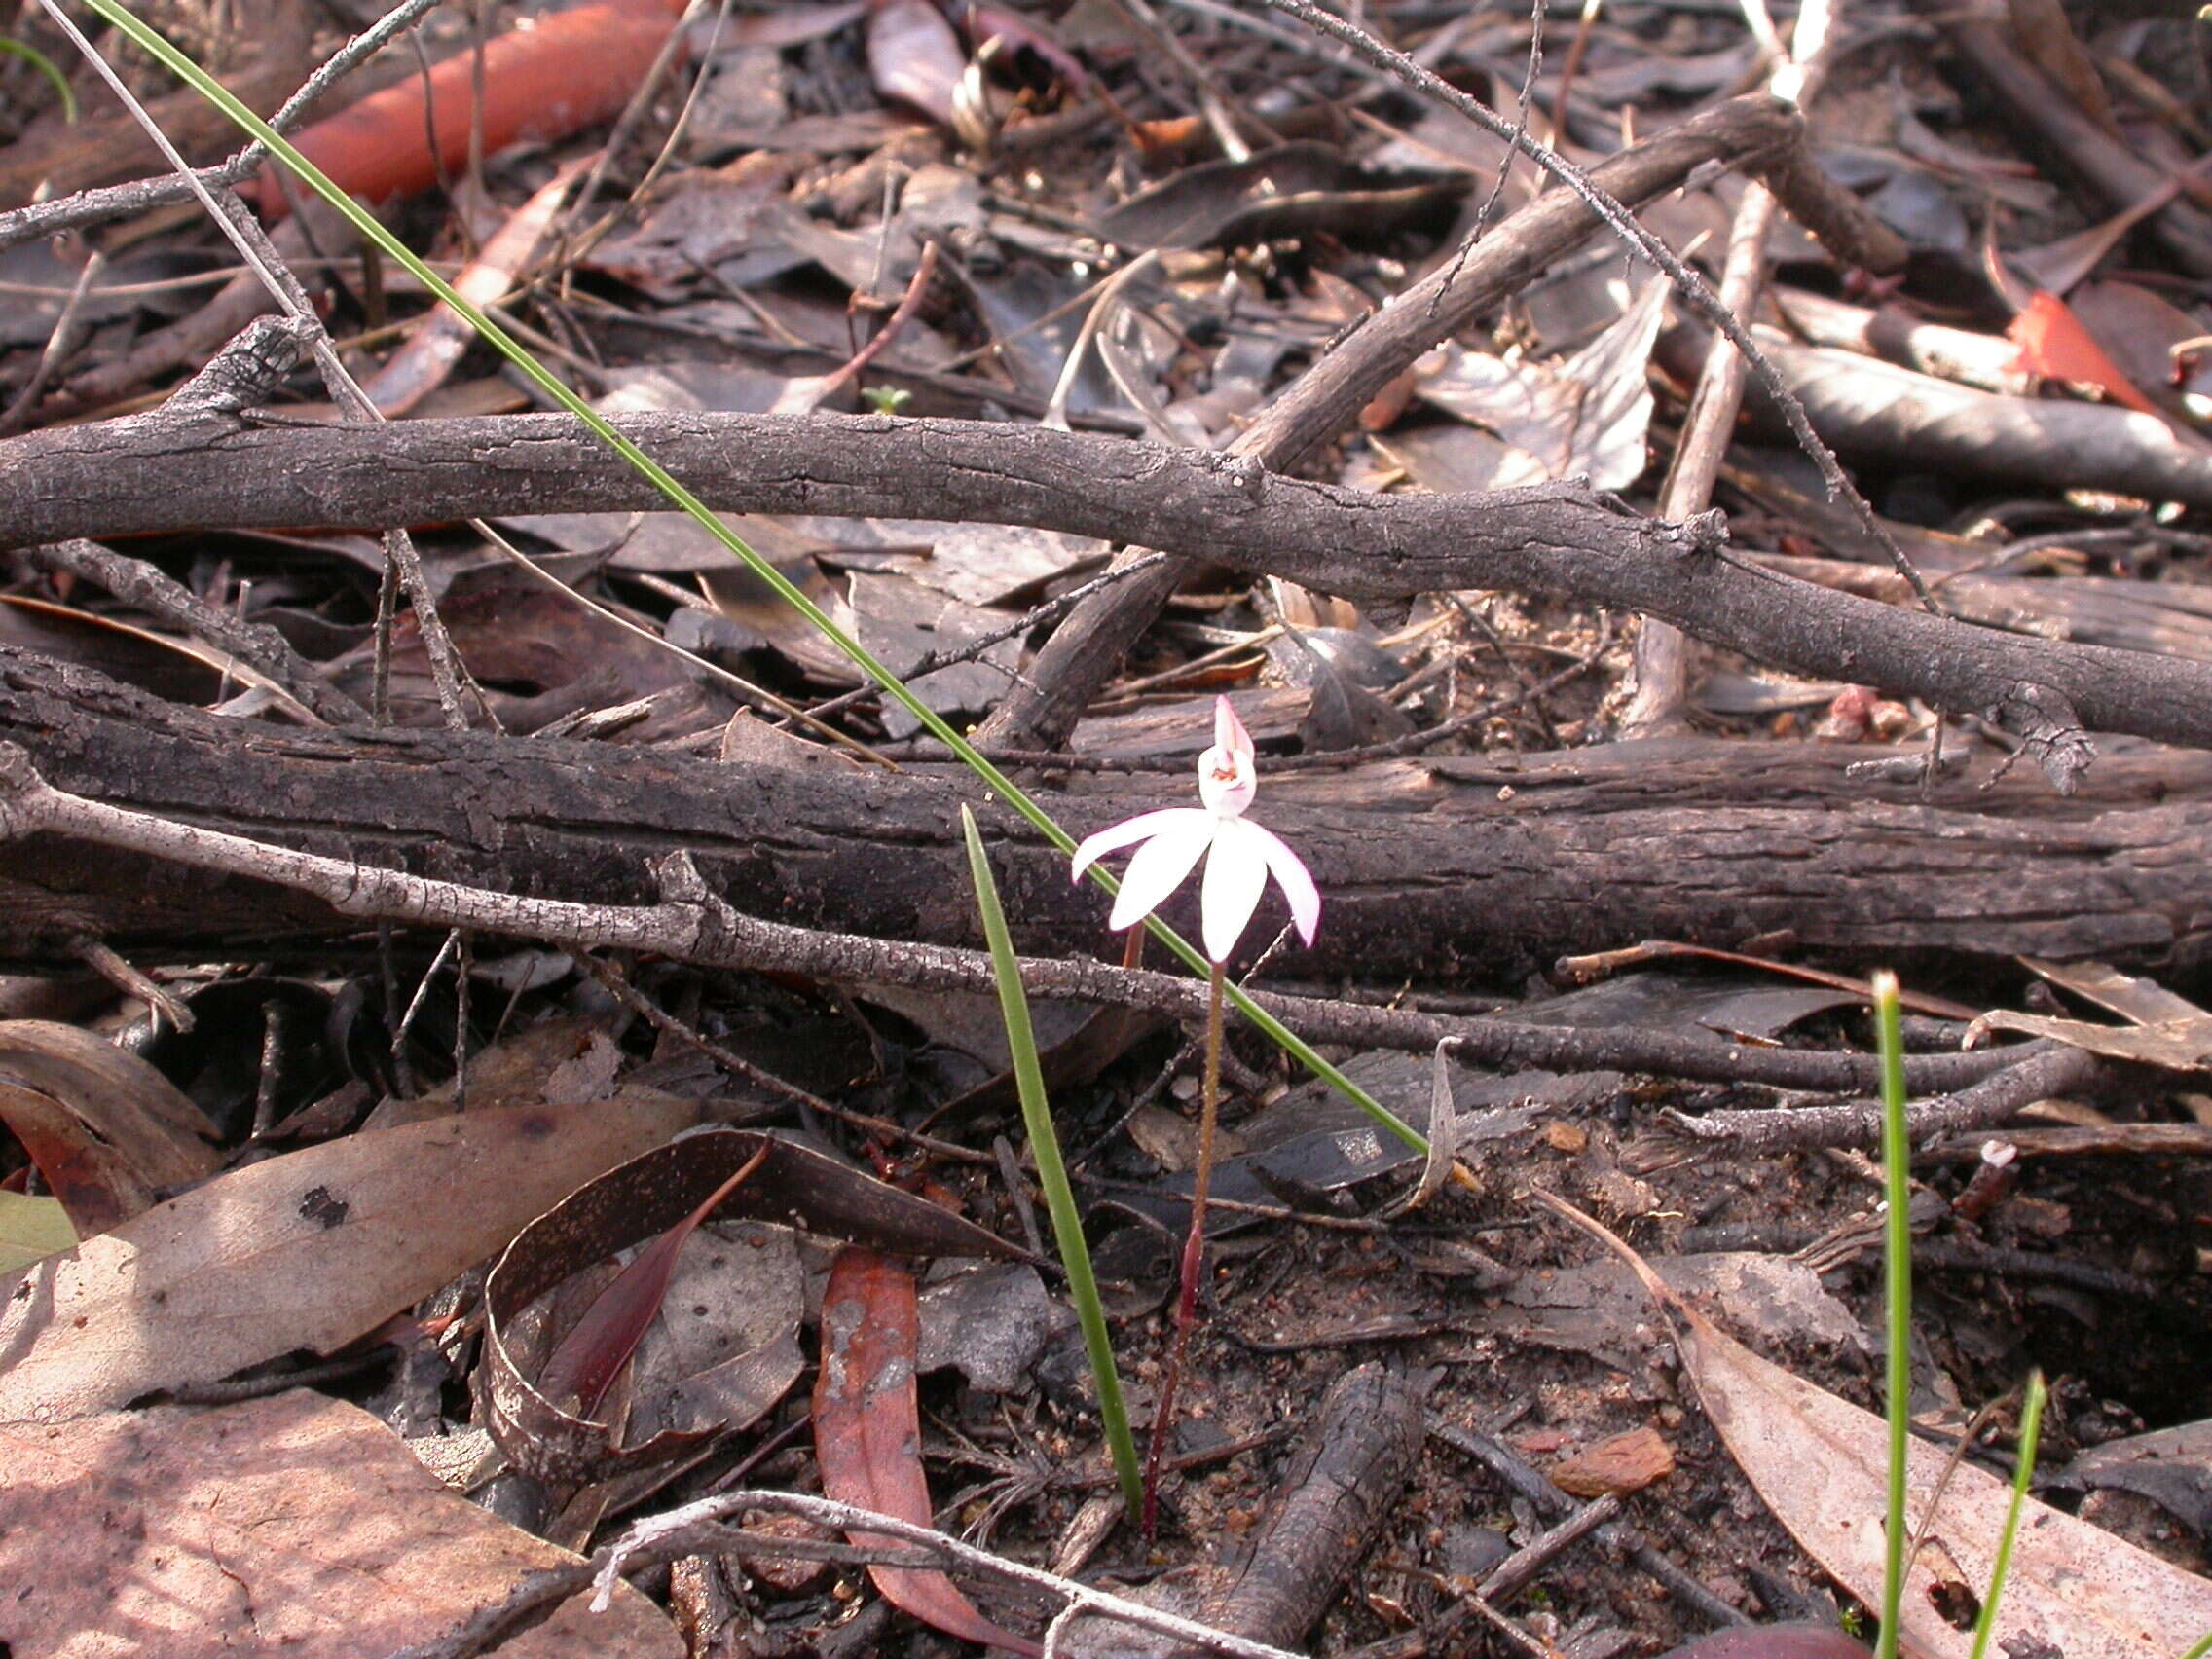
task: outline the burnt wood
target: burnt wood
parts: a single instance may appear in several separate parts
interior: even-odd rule
[[[1546,755],[1385,762],[1346,772],[1264,777],[1259,815],[1308,856],[1327,902],[1317,949],[1278,958],[1281,972],[1383,980],[1403,976],[1511,981],[1560,956],[1660,938],[1732,946],[1784,931],[1816,957],[1899,961],[2049,955],[2188,971],[2203,964],[2212,924],[2212,757],[2160,752],[2107,757],[2081,795],[2061,801],[2022,769],[1984,791],[1986,772],[1935,791],[1846,779],[1850,749],[1683,740]],[[779,922],[914,941],[979,943],[956,815],[968,775],[940,767],[890,773],[721,764],[623,747],[453,733],[306,730],[217,719],[21,651],[0,649],[0,740],[19,744],[55,787],[112,804],[318,853],[513,893],[603,903],[652,901],[647,861],[682,848],[738,909]],[[40,835],[0,850],[0,963],[18,968],[59,961],[71,938],[89,933],[148,959],[240,957],[322,946],[360,928],[304,895]],[[1005,810],[978,802],[1020,943],[1037,954],[1112,953],[1101,894],[1069,885],[1064,858]],[[1182,780],[1084,777],[1045,799],[1078,834],[1138,810],[1190,800]]]

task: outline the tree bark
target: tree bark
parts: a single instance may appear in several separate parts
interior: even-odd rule
[[[1318,948],[1280,958],[1280,972],[1331,977],[1515,979],[1562,955],[1663,938],[1729,947],[1784,932],[1806,953],[1844,959],[1985,958],[2030,953],[2189,971],[2203,964],[2212,931],[2212,757],[2159,754],[2112,757],[2081,797],[2060,802],[2030,778],[1957,780],[1923,804],[1915,788],[1845,779],[1846,749],[1671,740],[1560,754],[1399,762],[1264,780],[1260,816],[1307,856],[1326,899]],[[615,904],[652,901],[647,861],[682,848],[738,910],[790,924],[938,943],[978,942],[957,820],[965,772],[791,772],[611,747],[460,733],[342,732],[254,726],[166,704],[83,670],[0,648],[0,741],[18,743],[56,789],[204,828],[500,891]],[[38,835],[0,853],[0,964],[51,964],[85,933],[152,961],[316,951],[358,928],[304,895]],[[1017,820],[982,804],[1010,913],[1028,950],[1109,949],[1102,895],[1068,883],[1066,860]],[[1182,782],[1090,778],[1047,800],[1077,833],[1149,806],[1188,803]]]

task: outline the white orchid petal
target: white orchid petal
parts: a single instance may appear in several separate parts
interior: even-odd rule
[[[1201,895],[1202,939],[1209,958],[1217,964],[1227,961],[1246,928],[1264,891],[1269,870],[1265,845],[1252,839],[1252,833],[1267,834],[1242,819],[1227,819],[1217,826],[1206,866]]]
[[[1108,923],[1115,930],[1128,928],[1158,907],[1178,888],[1212,842],[1221,821],[1200,809],[1182,808],[1145,816],[1164,821],[1133,857],[1125,872]]]
[[[1285,897],[1303,942],[1310,948],[1316,934],[1321,903],[1317,888],[1307,866],[1295,852],[1277,836],[1258,825],[1239,820],[1240,827],[1249,832],[1256,847]]]
[[[1086,838],[1078,845],[1073,857],[1072,879],[1080,880],[1088,866],[1103,855],[1158,834],[1174,821],[1201,814],[1191,808],[1171,808],[1141,814],[1112,826]]]

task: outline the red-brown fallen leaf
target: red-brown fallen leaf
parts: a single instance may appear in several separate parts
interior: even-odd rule
[[[488,155],[523,139],[551,140],[571,134],[617,115],[655,60],[682,10],[658,0],[617,0],[532,18],[485,43],[483,148]],[[295,141],[300,151],[347,193],[376,203],[429,187],[441,174],[461,171],[468,158],[475,55],[471,48],[440,62],[425,76],[409,77],[307,129]],[[289,210],[273,172],[263,173],[259,206],[272,221]]]
[[[1197,157],[1210,136],[1202,116],[1187,116],[1150,119],[1133,122],[1129,130],[1149,172]]]
[[[1561,1460],[1547,1472],[1555,1484],[1572,1495],[1588,1499],[1609,1493],[1626,1494],[1638,1492],[1672,1473],[1676,1464],[1672,1449],[1656,1430],[1645,1426],[1603,1439]]]
[[[548,1398],[577,1397],[582,1415],[591,1416],[623,1364],[628,1360],[661,1308],[683,1242],[727,1197],[756,1171],[769,1155],[770,1147],[764,1139],[758,1150],[676,1226],[662,1233],[635,1256],[561,1341],[539,1380],[539,1388]]]
[[[794,1596],[823,1586],[834,1571],[832,1564],[766,1553],[757,1555],[738,1555],[748,1575],[786,1596]],[[746,1532],[811,1541],[833,1541],[835,1534],[801,1516],[749,1510],[741,1519]]]
[[[516,1235],[486,1280],[484,1420],[511,1463],[542,1481],[577,1487],[657,1468],[728,1426],[751,1422],[789,1388],[798,1373],[795,1305],[789,1315],[791,1335],[764,1323],[753,1333],[759,1345],[681,1382],[670,1376],[639,1394],[637,1418],[668,1423],[635,1444],[621,1444],[628,1427],[578,1417],[539,1390],[508,1340],[525,1309],[581,1272],[676,1226],[720,1187],[719,1220],[751,1219],[921,1256],[1022,1254],[986,1231],[789,1138],[719,1127],[656,1147],[576,1189]],[[727,1180],[758,1152],[768,1161],[758,1177],[730,1189]],[[761,1287],[775,1295],[772,1271]],[[697,1426],[675,1426],[678,1416]]]
[[[918,1306],[912,1275],[890,1258],[869,1250],[850,1246],[838,1252],[821,1307],[822,1359],[813,1404],[817,1455],[825,1495],[926,1528],[935,1524],[922,1462],[915,1367],[919,1342]],[[1027,1655],[1040,1655],[1040,1646],[990,1622],[940,1571],[874,1566],[869,1574],[888,1602],[948,1635]],[[894,1546],[895,1540],[854,1531],[853,1544]]]
[[[2018,349],[2018,366],[2025,372],[2050,380],[2093,386],[2126,408],[2155,416],[2160,412],[2098,346],[2062,298],[2046,290],[2037,290],[2006,331]]]
[[[1419,377],[1417,369],[1409,368],[1383,386],[1359,413],[1358,422],[1363,430],[1374,432],[1387,431],[1398,423],[1416,395]]]
[[[501,299],[535,257],[572,182],[596,160],[596,153],[567,163],[492,235],[453,282],[457,293],[481,309]],[[363,390],[382,415],[392,419],[409,411],[439,387],[476,338],[473,327],[449,306],[442,304],[419,322],[407,341],[364,385]]]
[[[0,1021],[0,1120],[21,1144],[62,1204],[80,1239],[105,1233],[149,1207],[158,1189],[187,1186],[214,1174],[219,1161],[210,1144],[217,1128],[195,1104],[145,1060],[76,1027],[44,1021]]]

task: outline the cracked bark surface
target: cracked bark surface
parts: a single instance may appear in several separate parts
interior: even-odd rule
[[[1812,955],[1985,959],[2022,952],[2187,970],[2203,965],[2212,936],[2212,756],[2109,756],[2078,798],[2058,801],[2032,776],[1952,781],[1924,805],[1916,789],[1845,780],[1847,751],[1691,740],[1533,756],[1401,762],[1270,781],[1265,817],[1306,855],[1329,902],[1317,948],[1281,959],[1285,974],[1515,978],[1566,952],[1606,949],[1656,936],[1728,946],[1786,930]],[[0,740],[20,744],[56,788],[189,824],[506,892],[608,903],[651,901],[648,861],[682,849],[739,910],[789,924],[951,944],[978,943],[956,815],[965,772],[796,773],[609,747],[458,733],[342,732],[255,726],[175,707],[32,654],[0,649]],[[359,931],[307,896],[38,835],[0,859],[0,963],[53,963],[86,931],[147,960],[279,954]],[[1026,949],[1112,953],[1102,894],[1069,885],[1064,859],[1010,814],[982,805],[1001,882]],[[1088,779],[1046,800],[1079,833],[1144,806],[1185,802],[1182,780]]]

